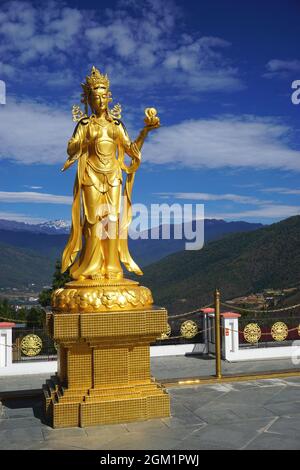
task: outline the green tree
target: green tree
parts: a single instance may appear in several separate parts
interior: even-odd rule
[[[46,307],[51,305],[51,296],[53,291],[64,286],[67,282],[71,281],[71,278],[68,269],[65,273],[61,273],[61,264],[60,260],[57,260],[55,266],[55,270],[53,276],[51,289],[44,289],[40,292],[39,297],[39,303],[44,307]]]
[[[53,274],[52,289],[54,290],[63,287],[67,282],[71,281],[71,278],[68,269],[65,273],[61,273],[61,262],[62,261],[58,260],[56,262],[54,276]]]
[[[15,312],[15,311],[12,305],[11,306],[7,298],[0,298],[0,320],[4,320],[8,318],[9,319],[14,318]]]
[[[20,321],[26,323],[27,308],[23,307],[17,310],[16,310],[13,318],[20,322]]]
[[[39,297],[39,304],[43,307],[45,307],[50,306],[51,302],[51,299],[52,289],[44,289],[40,292]]]
[[[26,322],[28,327],[42,327],[45,319],[45,311],[42,309],[38,307],[32,307],[32,308],[26,310]]]

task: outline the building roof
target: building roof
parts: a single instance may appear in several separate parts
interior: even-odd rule
[[[0,322],[0,328],[11,328],[15,326],[16,324],[12,322]]]

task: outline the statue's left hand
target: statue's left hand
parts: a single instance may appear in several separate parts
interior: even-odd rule
[[[147,125],[144,127],[148,132],[152,130],[156,129],[160,127],[160,123],[159,118],[157,118],[158,120],[155,124]]]
[[[145,125],[144,129],[148,132],[159,127],[160,127],[160,120],[158,116],[157,115],[157,110],[154,108],[146,108],[145,111],[145,117],[144,121],[146,125]]]

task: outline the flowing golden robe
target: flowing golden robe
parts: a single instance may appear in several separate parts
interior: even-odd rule
[[[120,225],[117,247],[119,259],[128,270],[141,275],[142,272],[131,256],[128,249],[128,228],[132,219],[131,202],[131,195],[135,172],[139,166],[141,157],[140,151],[136,143],[131,141],[122,122],[115,119],[108,122],[104,125],[99,123],[95,115],[81,119],[78,124],[68,145],[67,152],[71,161],[78,160],[78,167],[73,191],[72,224],[70,236],[62,257],[62,272],[66,271],[71,265],[70,274],[75,280],[81,276],[88,277],[100,276],[103,263],[103,241],[100,236],[95,236],[95,229],[104,217],[108,217],[111,221],[117,221]],[[122,217],[120,222],[120,211],[122,183],[122,169],[127,173],[126,182],[124,188],[124,204]],[[133,159],[130,167],[126,166],[124,160],[125,153]],[[83,236],[85,240],[84,247],[82,241]]]

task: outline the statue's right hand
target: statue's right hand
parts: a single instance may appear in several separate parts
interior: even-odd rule
[[[79,143],[73,136],[68,142],[67,151],[67,152],[70,156],[74,155],[78,152],[80,144]]]

